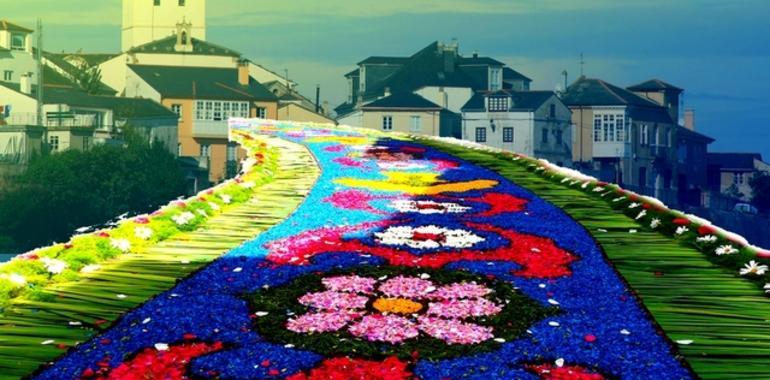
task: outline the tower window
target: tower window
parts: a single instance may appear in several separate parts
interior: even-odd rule
[[[154,0],[154,6],[160,6],[160,0]]]
[[[184,0],[178,0],[178,5],[180,6],[184,6],[186,5],[186,1]]]

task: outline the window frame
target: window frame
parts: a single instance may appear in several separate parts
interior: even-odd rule
[[[178,6],[183,7],[187,6],[186,5],[186,0],[178,0]]]
[[[548,128],[543,128],[541,131],[541,144],[549,144],[549,140],[548,135],[549,131]]]
[[[488,112],[507,112],[509,109],[509,98],[505,96],[489,96],[487,99],[487,108]]]
[[[476,127],[475,132],[475,142],[480,143],[485,143],[487,142],[487,138],[486,127]]]
[[[200,144],[200,156],[203,157],[210,158],[211,156],[211,145],[209,144]]]
[[[393,129],[393,116],[391,115],[383,115],[382,118],[382,123],[381,127],[383,131],[392,131]]]
[[[267,108],[265,107],[255,107],[255,113],[256,117],[262,119],[266,119],[267,117]]]
[[[410,131],[412,132],[416,132],[418,133],[422,131],[421,126],[421,119],[422,119],[420,115],[411,115],[410,118]]]
[[[503,143],[514,143],[514,127],[503,127],[502,130],[502,137]]]
[[[51,135],[53,136],[49,136],[49,148],[50,146],[52,152],[57,152],[59,151],[60,143],[60,139],[58,135]]]

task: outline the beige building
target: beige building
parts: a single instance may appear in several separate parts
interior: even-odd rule
[[[411,93],[390,94],[386,93],[385,97],[361,107],[359,126],[366,128],[389,132],[393,131],[406,133],[439,136],[440,132],[443,108],[418,95]]]
[[[145,97],[159,102],[179,115],[178,134],[178,148],[180,156],[193,157],[199,160],[201,166],[209,169],[209,178],[211,182],[218,183],[237,174],[237,164],[243,156],[242,150],[234,143],[228,141],[228,119],[232,117],[277,119],[278,113],[278,100],[276,96],[250,76],[247,65],[243,64],[237,68],[170,67],[164,66],[130,65],[130,70],[126,95],[130,97]]]
[[[652,90],[646,91],[649,96],[644,96],[601,80],[582,77],[567,88],[562,100],[571,108],[574,128],[572,154],[574,163],[579,169],[589,172],[603,180],[621,184],[629,189],[657,197],[670,203],[677,202],[678,166],[676,162],[677,123],[672,118],[673,111],[664,105],[652,100]],[[678,104],[678,100],[671,100],[669,104]]]

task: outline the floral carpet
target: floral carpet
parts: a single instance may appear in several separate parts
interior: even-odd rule
[[[123,317],[111,329],[77,347],[36,375],[40,379],[144,379],[148,378],[257,379],[476,379],[685,379],[693,376],[608,261],[589,233],[559,209],[493,172],[418,144],[342,129],[326,129],[241,120],[230,125],[241,134],[271,134],[307,146],[323,172],[305,202],[287,220],[243,245]]]

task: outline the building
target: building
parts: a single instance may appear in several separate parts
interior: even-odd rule
[[[562,100],[572,110],[572,120],[574,127],[572,155],[575,166],[606,181],[618,183],[632,190],[654,196],[668,203],[676,203],[677,171],[676,159],[677,123],[672,117],[673,110],[647,97],[598,79],[582,77],[570,85],[564,93]],[[669,104],[679,104],[678,99]]]
[[[125,52],[142,45],[176,34],[178,24],[189,25],[188,38],[193,34],[201,40],[206,40],[206,0],[123,0],[123,14],[121,44],[121,50]]]
[[[451,112],[446,112],[444,108],[416,94],[405,92],[394,94],[386,93],[386,96],[361,107],[361,124],[368,126],[379,126],[380,130],[387,132],[393,131],[407,133],[433,135],[449,135],[452,131],[440,131],[442,126],[446,127],[449,123],[441,123],[441,117],[451,117]]]
[[[462,108],[462,138],[498,148],[546,159],[559,165],[571,165],[572,153],[571,111],[552,91],[523,91],[499,90],[476,93]]]
[[[708,153],[708,171],[709,185],[713,191],[748,202],[752,198],[751,180],[757,176],[764,174],[770,174],[770,165],[763,161],[760,153]]]
[[[709,189],[708,182],[708,175],[707,166],[703,163],[708,161],[708,145],[715,141],[713,138],[694,131],[694,125],[691,124],[692,129],[681,126],[677,128],[677,165],[679,166],[678,175],[678,197],[679,205],[696,206],[694,207],[706,206],[708,203],[705,196]]]
[[[245,63],[237,68],[218,68],[129,65],[126,93],[127,97],[142,97],[154,100],[179,115],[178,140],[179,156],[196,157],[209,168],[209,178],[211,182],[218,183],[237,174],[237,164],[243,156],[242,150],[236,144],[228,142],[228,117],[252,117],[276,119],[278,110],[278,98],[249,75],[249,67]]]
[[[370,125],[361,123],[376,119],[364,117],[365,107],[391,94],[396,94],[400,97],[410,92],[443,109],[443,113],[452,112],[456,117],[445,117],[441,119],[456,124],[442,126],[436,130],[446,133],[445,136],[460,136],[459,123],[461,108],[478,91],[494,91],[502,89],[519,90],[528,90],[531,80],[507,67],[502,62],[475,54],[469,57],[462,56],[459,52],[459,44],[455,41],[448,44],[435,42],[409,57],[370,57],[358,63],[358,68],[345,75],[348,85],[348,100],[335,108],[338,122],[359,127],[382,129],[381,119]],[[378,107],[383,112],[381,102]]]
[[[33,53],[33,30],[9,22],[5,20],[0,20],[0,78],[3,82],[18,83],[25,74],[36,81],[38,68]]]

